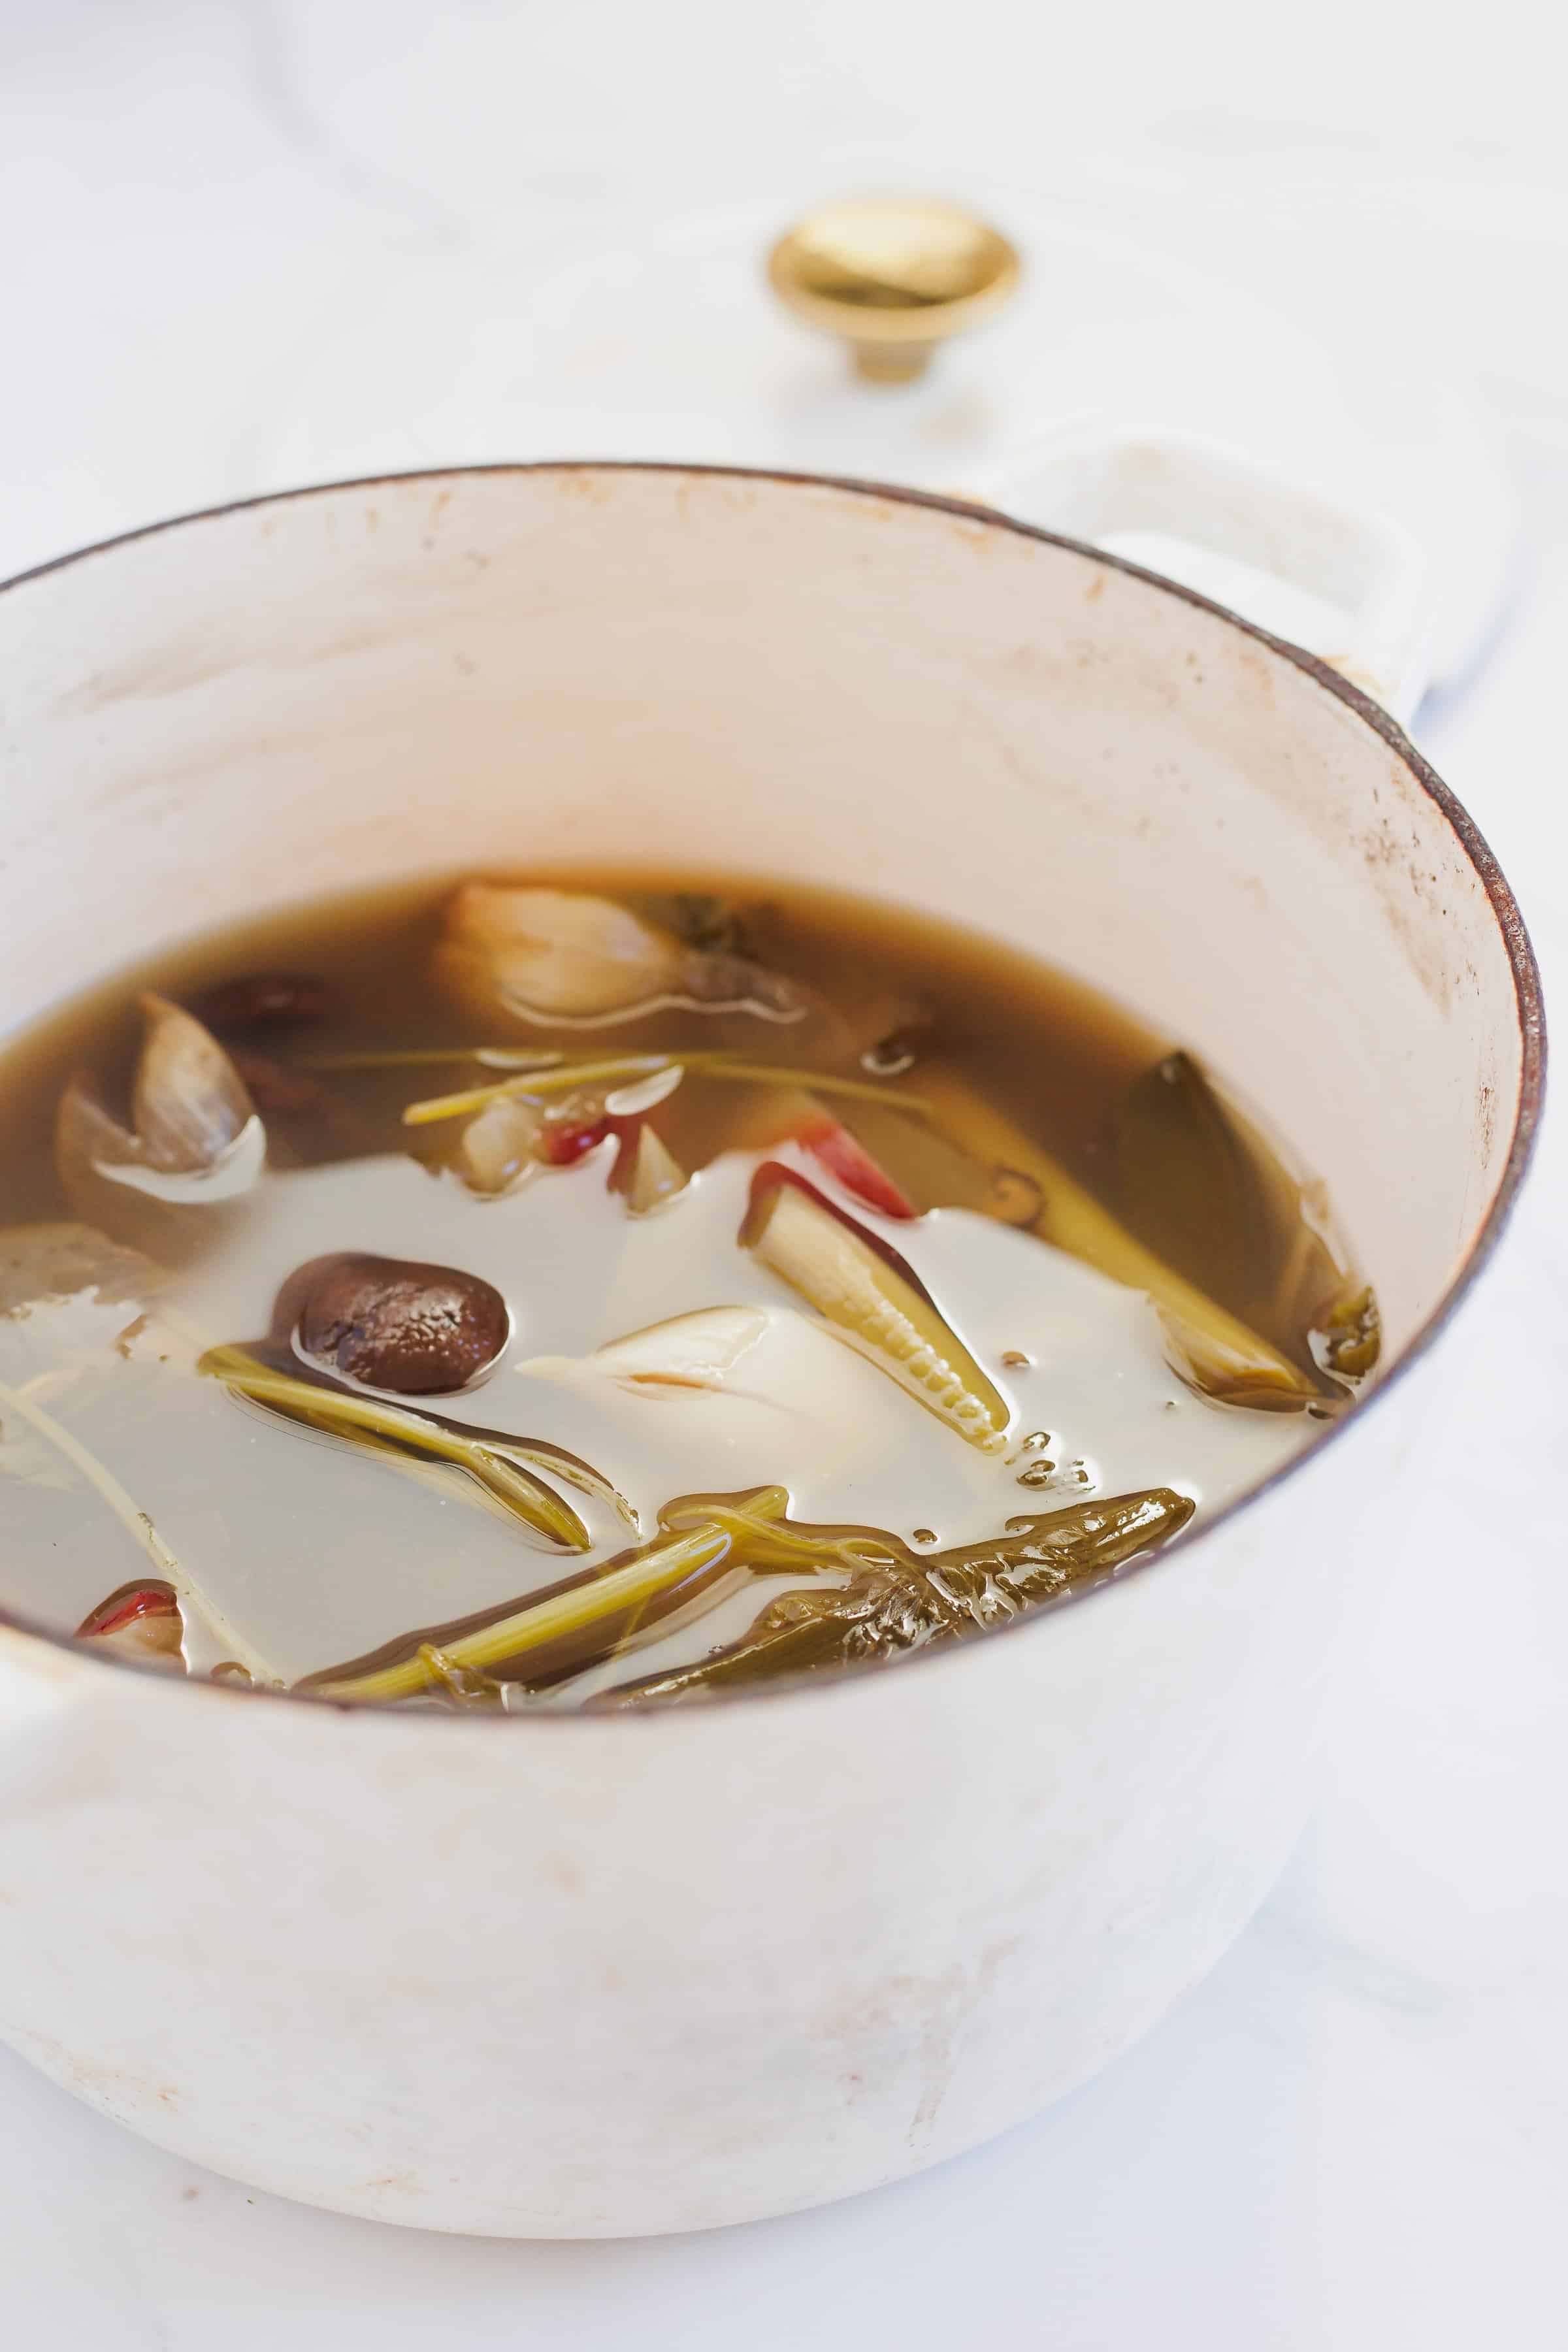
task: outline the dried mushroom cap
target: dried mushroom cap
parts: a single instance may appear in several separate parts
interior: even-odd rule
[[[639,1128],[625,1189],[627,1207],[633,1215],[645,1215],[677,1196],[687,1186],[689,1176],[652,1128],[645,1124]]]
[[[279,1298],[278,1320],[291,1329],[300,1352],[314,1361],[372,1388],[405,1394],[448,1394],[465,1387],[493,1365],[507,1347],[511,1325],[502,1295],[481,1277],[451,1267],[346,1252],[310,1262],[291,1276]]]
[[[458,888],[448,907],[435,961],[436,978],[448,998],[477,1020],[493,1022],[498,1012],[531,1024],[590,1026],[605,1024],[671,1003],[749,1010],[778,1018],[796,1018],[805,1002],[791,983],[739,956],[695,949],[610,899],[586,893],[470,882]]]
[[[210,1029],[220,1034],[297,1028],[319,1024],[337,1009],[337,992],[327,982],[313,975],[290,972],[266,971],[241,975],[213,986],[198,1001],[198,1014]]]

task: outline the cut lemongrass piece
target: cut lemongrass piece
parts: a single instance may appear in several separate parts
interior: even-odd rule
[[[477,1111],[494,1101],[514,1096],[534,1097],[595,1085],[619,1085],[626,1080],[647,1078],[669,1069],[683,1068],[698,1076],[747,1084],[787,1086],[875,1102],[928,1116],[931,1106],[923,1097],[889,1086],[799,1068],[735,1061],[719,1052],[636,1055],[552,1067],[490,1086],[407,1104],[401,1115],[405,1125],[423,1125]]]
[[[612,1090],[605,1098],[605,1111],[616,1118],[639,1117],[667,1099],[679,1088],[685,1075],[684,1065],[676,1062]]]
[[[144,1552],[158,1579],[171,1587],[183,1614],[187,1609],[203,1622],[226,1654],[244,1665],[257,1682],[277,1685],[282,1679],[199,1588],[163,1539],[147,1512],[140,1508],[114,1474],[71,1433],[25,1391],[0,1381],[0,1407],[19,1416],[79,1472]]]
[[[610,1085],[651,1075],[673,1066],[679,1057],[658,1055],[625,1056],[543,1069],[493,1085],[410,1103],[401,1114],[405,1125],[424,1125],[480,1110],[492,1102],[512,1097],[541,1097],[595,1085]]]
[[[805,1297],[840,1332],[944,1423],[982,1451],[999,1451],[1010,1413],[1003,1398],[933,1305],[843,1218],[795,1179],[777,1168],[762,1173],[741,1238],[760,1260]]]
[[[734,1538],[737,1556],[754,1570],[799,1568],[805,1563],[820,1571],[858,1573],[870,1568],[897,1571],[902,1557],[888,1539],[873,1530],[850,1528],[837,1530],[802,1529],[786,1520],[759,1515],[754,1508],[716,1502],[705,1502],[697,1517],[723,1528]],[[668,1524],[679,1524],[672,1515]]]
[[[1323,1401],[1324,1392],[1310,1376],[1142,1244],[1049,1154],[953,1072],[931,1065],[921,1072],[934,1117],[947,1133],[979,1160],[1027,1177],[1040,1189],[1041,1211],[1034,1228],[1043,1238],[1127,1286],[1146,1293],[1158,1311],[1172,1346],[1174,1366],[1204,1392],[1225,1402],[1279,1410]]]
[[[484,1066],[505,1070],[522,1071],[551,1066],[564,1058],[562,1050],[458,1045],[447,1047],[426,1047],[371,1049],[292,1055],[288,1066],[331,1072],[443,1066],[474,1061]]]
[[[562,1549],[583,1551],[590,1548],[588,1534],[577,1514],[529,1467],[530,1448],[503,1439],[464,1434],[430,1417],[384,1403],[375,1397],[328,1388],[276,1370],[242,1349],[224,1346],[206,1350],[196,1368],[237,1392],[318,1428],[334,1426],[346,1437],[390,1441],[461,1467],[519,1519]]]
[[[563,1049],[530,1049],[499,1046],[482,1046],[476,1049],[473,1057],[484,1066],[499,1070],[518,1072],[544,1069],[561,1064],[565,1058]]]
[[[923,1096],[891,1086],[805,1068],[745,1062],[716,1052],[693,1054],[683,1058],[700,1075],[751,1084],[792,1086],[859,1100],[879,1103],[929,1117],[931,1106]]]
[[[719,1566],[732,1553],[733,1538],[727,1529],[709,1521],[685,1532],[668,1533],[622,1564],[527,1604],[479,1628],[453,1636],[440,1644],[443,1669],[481,1670],[515,1661],[595,1623],[639,1607],[668,1587],[705,1569]],[[306,1683],[311,1694],[327,1698],[387,1702],[416,1695],[431,1687],[434,1677],[426,1661],[417,1654],[411,1659],[363,1674]],[[788,1504],[784,1489],[764,1489],[752,1498],[751,1512],[762,1520],[781,1515]]]

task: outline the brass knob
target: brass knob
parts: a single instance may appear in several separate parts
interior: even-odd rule
[[[924,199],[846,201],[825,207],[795,226],[772,248],[768,276],[777,296],[797,317],[848,342],[858,372],[871,382],[904,383],[922,373],[938,344],[1001,308],[1016,289],[1020,267],[1017,252],[995,228],[952,206]]]

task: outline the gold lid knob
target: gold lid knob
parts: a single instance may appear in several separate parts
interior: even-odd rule
[[[938,344],[1000,308],[1016,289],[1020,266],[1017,252],[997,231],[970,215],[932,200],[846,201],[823,208],[795,226],[772,248],[768,276],[779,299],[801,319],[847,341],[860,375],[879,383],[907,382],[921,373]]]

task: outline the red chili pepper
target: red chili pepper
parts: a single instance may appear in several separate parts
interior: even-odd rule
[[[552,1166],[563,1167],[574,1164],[615,1131],[616,1123],[606,1116],[593,1120],[577,1124],[545,1125],[542,1139],[542,1156]]]
[[[912,1220],[918,1214],[913,1203],[845,1126],[825,1114],[819,1121],[795,1131],[795,1139],[838,1183],[867,1206],[894,1220]]]
[[[110,1596],[85,1619],[78,1631],[78,1638],[110,1634],[145,1618],[178,1615],[178,1606],[173,1591],[165,1586],[131,1587]]]
[[[859,1223],[841,1203],[828,1197],[798,1170],[781,1161],[766,1160],[754,1170],[749,1192],[748,1206],[738,1236],[742,1247],[751,1245],[771,1195],[781,1186],[788,1185],[800,1191],[900,1276],[921,1297],[930,1300],[930,1293],[908,1261],[885,1235]]]

